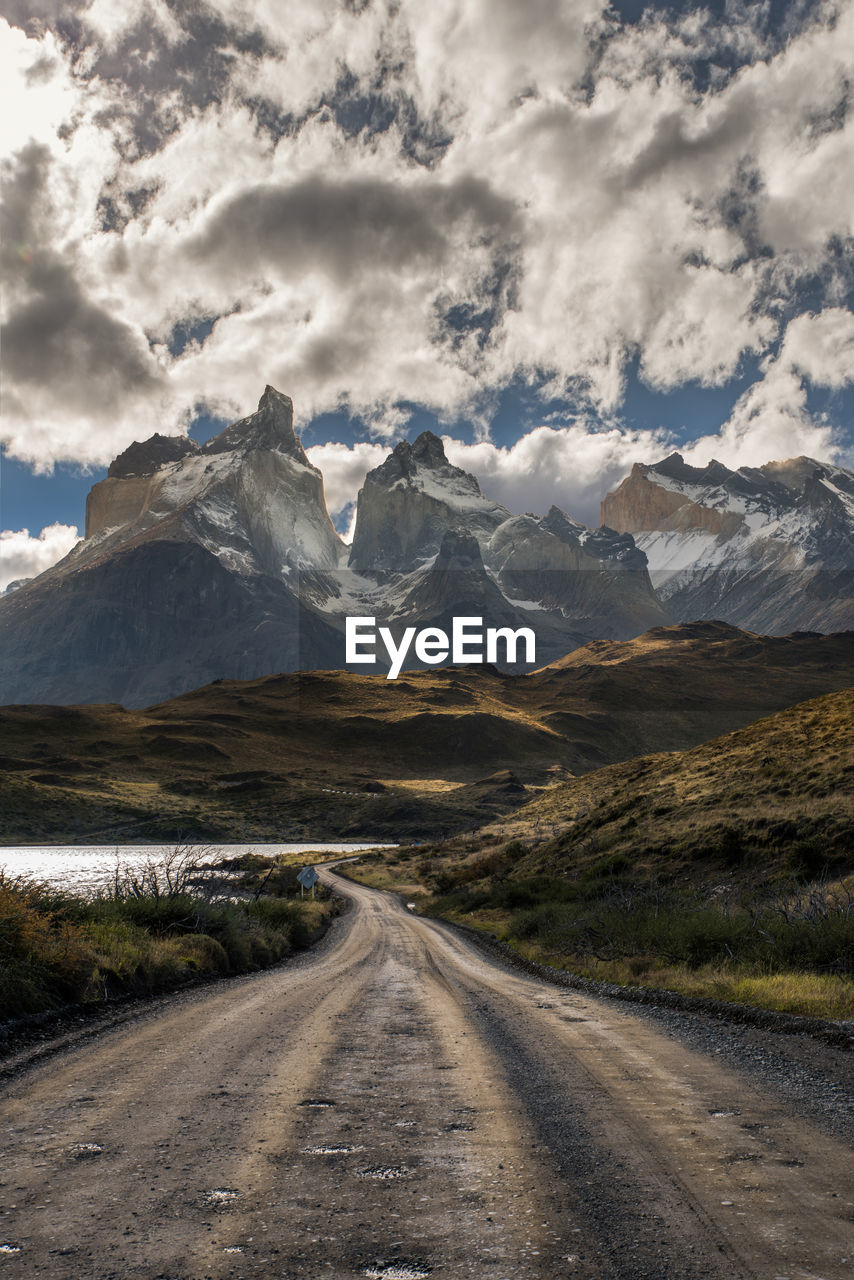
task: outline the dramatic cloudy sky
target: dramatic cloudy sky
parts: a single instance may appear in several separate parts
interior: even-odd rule
[[[751,464],[799,453],[854,462],[854,316],[852,312],[854,0],[773,0],[649,5],[630,0],[222,0],[1,0],[0,43],[6,107],[3,117],[3,552],[6,579],[43,569],[72,543],[87,489],[119,449],[157,430],[205,437],[254,407],[267,381],[293,396],[305,445],[325,474],[329,504],[342,528],[362,477],[395,440],[429,426],[447,436],[449,456],[477,474],[485,491],[520,511],[556,503],[595,523],[600,495],[638,460],[655,460],[678,446],[691,460]]]

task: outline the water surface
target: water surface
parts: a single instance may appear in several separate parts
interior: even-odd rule
[[[151,860],[158,861],[175,848],[175,844],[143,845],[113,845],[75,846],[48,845],[38,846],[0,846],[0,871],[10,877],[24,876],[77,892],[92,893],[104,888],[112,882],[117,862],[131,869],[140,868]],[[303,843],[214,844],[197,847],[205,853],[204,861],[212,863],[250,851],[269,856],[291,853],[306,852],[306,863],[323,860],[310,855],[353,854],[368,848],[389,847],[370,843]]]

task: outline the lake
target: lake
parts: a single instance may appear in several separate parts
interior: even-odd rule
[[[0,870],[10,877],[24,876],[76,892],[88,894],[96,892],[111,882],[117,859],[128,868],[140,867],[151,859],[159,860],[176,846],[162,845],[53,846],[0,846]],[[351,842],[347,843],[307,843],[204,845],[205,861],[214,862],[250,851],[269,856],[291,853],[352,855],[366,849],[393,846]],[[307,856],[306,863],[317,860]]]

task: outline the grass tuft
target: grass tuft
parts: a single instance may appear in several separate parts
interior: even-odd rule
[[[0,1021],[126,995],[150,995],[202,978],[253,971],[277,962],[298,947],[305,946],[336,906],[327,896],[310,899],[209,897],[193,890],[185,878],[174,892],[116,879],[111,895],[89,899],[55,892],[49,886],[25,880],[4,878],[0,871]]]

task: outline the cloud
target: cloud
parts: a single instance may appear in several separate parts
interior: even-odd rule
[[[320,173],[289,185],[269,183],[250,188],[216,205],[196,236],[185,247],[192,260],[217,263],[218,273],[234,272],[238,280],[260,270],[288,275],[296,270],[320,271],[341,288],[366,269],[397,273],[427,265],[435,269],[447,259],[459,224],[468,224],[479,241],[491,236],[513,222],[513,203],[496,196],[483,181],[464,176],[449,184],[407,185],[367,177],[332,180]]]
[[[705,9],[649,8],[637,23],[623,23],[604,0],[444,0],[362,4],[333,0],[209,0],[203,5],[147,0],[64,4],[14,7],[0,29],[14,69],[14,111],[7,113],[7,199],[17,252],[8,256],[5,429],[11,453],[46,468],[59,459],[103,463],[136,436],[184,429],[199,405],[230,417],[251,410],[266,380],[290,392],[303,421],[343,406],[362,420],[367,438],[393,440],[407,427],[407,405],[422,404],[448,425],[466,416],[483,435],[502,389],[519,381],[570,401],[598,427],[618,419],[631,367],[653,389],[725,385],[753,358],[765,370],[718,440],[716,450],[775,453],[815,434],[799,394],[835,351],[831,320],[812,327],[810,312],[844,310],[854,283],[847,261],[854,232],[854,115],[849,92],[854,10],[850,4],[793,5],[775,26],[768,5],[730,4],[720,17]],[[171,356],[171,334],[206,319],[210,336]],[[580,455],[611,465],[603,431]],[[612,451],[633,458],[648,437],[625,435]],[[491,479],[509,484],[516,465],[491,460]]]
[[[581,423],[566,427],[538,427],[521,437],[512,447],[503,448],[486,441],[470,445],[445,435],[444,442],[449,461],[476,475],[485,495],[502,503],[513,513],[530,512],[543,515],[554,504],[572,517],[592,526],[599,525],[599,504],[605,493],[622,479],[636,462],[655,462],[667,452],[671,443],[663,433],[618,430],[591,431]]]
[[[7,154],[30,141],[48,144],[56,141],[57,132],[78,107],[80,96],[59,40],[49,29],[37,37],[28,37],[25,32],[0,20],[0,52],[4,73],[4,110],[0,118],[0,153]]]
[[[436,402],[442,407],[473,405],[481,391],[477,374],[484,358],[475,332],[457,333],[446,317],[450,306],[493,312],[507,304],[508,266],[514,252],[517,213],[512,202],[494,194],[486,183],[463,175],[440,183],[416,169],[395,183],[382,175],[371,147],[350,155],[348,168],[334,177],[288,172],[288,177],[221,193],[201,219],[169,226],[159,219],[159,197],[153,202],[151,226],[139,232],[129,254],[138,300],[159,295],[162,280],[175,293],[185,289],[186,306],[220,316],[204,346],[191,351],[171,369],[170,385],[191,404],[200,399],[217,412],[244,412],[257,397],[258,369],[263,366],[265,379],[290,389],[303,422],[322,411],[345,406],[364,421],[367,434],[389,437],[399,434],[409,420],[399,401]],[[330,144],[330,127],[320,128],[315,153]]]
[[[783,366],[788,366],[802,374],[815,385],[838,389],[854,381],[854,314],[846,308],[827,308],[818,314],[805,313],[792,320],[788,325],[777,363]]]
[[[378,444],[361,441],[349,446],[339,443],[330,443],[306,448],[308,459],[323,473],[325,497],[328,510],[333,519],[342,515],[354,502],[368,472],[380,465],[388,455],[389,448]]]
[[[6,285],[2,345],[5,383],[4,430],[10,453],[39,464],[70,456],[77,461],[99,460],[103,444],[121,438],[115,419],[123,414],[120,431],[133,427],[134,407],[141,409],[141,421],[157,422],[153,409],[167,396],[165,376],[143,333],[108,305],[89,296],[77,273],[73,255],[49,244],[55,206],[49,188],[53,159],[48,147],[32,141],[3,166],[3,199],[0,213],[3,247],[0,253]]]
[[[731,415],[718,434],[697,440],[685,453],[693,461],[703,465],[713,456],[731,466],[758,466],[769,460],[804,455],[829,460],[839,455],[841,448],[840,432],[827,423],[815,420],[808,410],[808,385],[839,389],[854,382],[854,314],[844,308],[829,308],[817,314],[803,313],[788,324],[777,356],[766,359],[762,376],[738,400]]]
[[[44,528],[37,537],[32,537],[27,529],[16,531],[6,530],[0,531],[0,591],[5,590],[9,583],[21,579],[33,577],[43,572],[65,556],[80,539],[77,528],[57,523]]]

